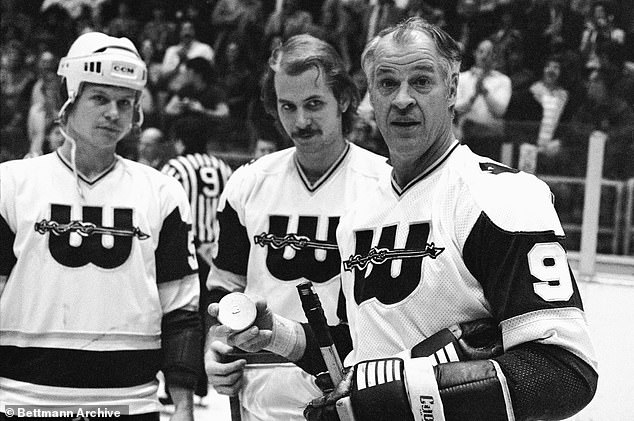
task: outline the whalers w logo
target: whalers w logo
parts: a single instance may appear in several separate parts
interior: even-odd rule
[[[71,220],[71,207],[66,205],[51,204],[51,220],[43,220],[35,223],[34,229],[42,235],[49,233],[49,249],[54,259],[61,264],[68,267],[80,267],[90,263],[106,269],[116,268],[124,263],[130,255],[133,236],[143,240],[149,238],[149,235],[144,233],[138,228],[132,226],[132,209],[126,209],[114,208],[113,213],[113,227],[106,227],[102,225],[102,217],[103,209],[99,207],[82,207],[82,221]],[[73,231],[82,237],[81,244],[77,247],[72,246],[70,242],[70,235]],[[111,248],[104,247],[102,243],[102,235],[112,235],[115,242]]]
[[[422,258],[427,257],[436,258],[445,249],[428,243],[430,228],[429,222],[410,224],[405,249],[395,249],[395,242],[397,225],[383,227],[377,246],[371,247],[374,230],[355,231],[356,241],[355,254],[342,263],[345,271],[354,271],[355,275],[354,292],[355,300],[358,304],[375,297],[383,304],[394,304],[404,299],[412,293],[419,283],[421,276]],[[391,262],[401,260],[400,273],[394,278],[391,273]]]
[[[287,233],[289,220],[289,216],[271,215],[269,219],[269,232],[256,235],[254,239],[255,244],[264,247],[268,247],[266,262],[269,272],[275,277],[282,280],[289,281],[305,278],[316,283],[326,282],[338,274],[341,262],[337,248],[335,232],[339,221],[339,217],[328,217],[327,240],[316,240],[318,217],[300,216],[296,233]],[[316,250],[325,250],[325,260],[316,260]],[[294,256],[288,259],[283,256],[287,246],[294,251]]]

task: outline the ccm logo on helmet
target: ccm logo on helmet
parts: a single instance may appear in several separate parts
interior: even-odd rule
[[[123,64],[113,64],[113,69],[115,72],[127,74],[133,74],[135,70],[135,67]]]

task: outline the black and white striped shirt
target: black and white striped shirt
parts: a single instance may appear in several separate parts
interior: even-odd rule
[[[232,171],[230,167],[223,160],[207,154],[196,153],[177,157],[168,161],[163,168],[162,172],[175,178],[181,183],[185,190],[189,200],[192,212],[193,230],[197,244],[214,242],[217,232],[216,211],[219,198]]]

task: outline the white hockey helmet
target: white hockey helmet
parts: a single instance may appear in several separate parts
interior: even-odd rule
[[[147,81],[147,68],[133,43],[127,38],[117,38],[98,32],[90,32],[79,36],[71,46],[66,56],[60,60],[57,74],[65,78],[69,104],[76,99],[82,82],[87,82],[128,88],[138,91],[142,91]]]

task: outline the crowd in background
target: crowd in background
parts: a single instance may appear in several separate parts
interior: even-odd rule
[[[462,45],[464,56],[455,128],[459,138],[476,150],[499,159],[500,143],[529,144],[539,156],[538,172],[583,176],[589,134],[598,129],[608,133],[604,177],[623,180],[634,176],[634,5],[628,0],[228,0],[151,1],[109,0],[3,0],[1,19],[1,161],[47,153],[63,140],[54,121],[64,100],[56,72],[58,61],[78,34],[98,30],[114,36],[126,36],[134,41],[149,69],[149,82],[143,97],[144,127],[149,133],[132,133],[120,145],[120,154],[159,167],[175,152],[175,142],[206,142],[211,153],[231,153],[251,156],[290,145],[264,110],[259,95],[260,78],[271,50],[293,34],[310,33],[335,45],[363,95],[367,85],[360,67],[360,55],[365,43],[383,28],[410,16],[421,16],[445,28]],[[350,140],[383,155],[387,152],[366,101],[361,106]]]

